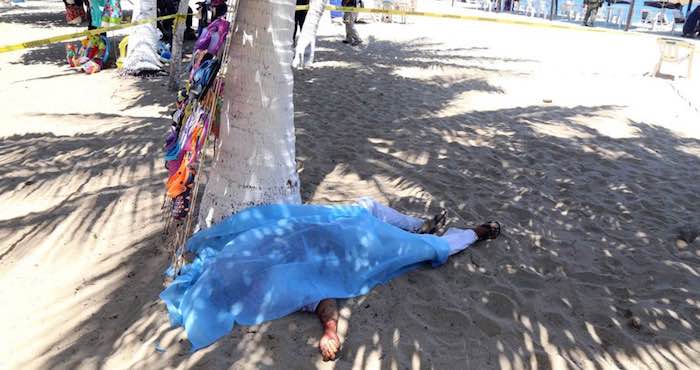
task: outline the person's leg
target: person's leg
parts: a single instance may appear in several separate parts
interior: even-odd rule
[[[403,214],[398,211],[379,202],[370,197],[364,197],[357,200],[357,204],[366,209],[375,217],[384,222],[413,233],[426,234],[434,234],[440,232],[444,227],[447,221],[447,211],[443,209],[429,220],[425,220]]]
[[[332,361],[336,359],[337,354],[340,349],[340,340],[337,334],[337,327],[339,316],[337,305],[335,299],[325,299],[319,303],[316,309],[316,313],[323,327],[324,332],[319,342],[319,349],[322,354],[324,361]]]
[[[362,43],[362,41],[357,30],[355,26],[355,22],[357,18],[358,14],[356,13],[351,13],[351,17],[349,17],[350,21],[351,39],[351,43],[353,44],[357,44]]]
[[[346,35],[345,42],[349,43],[352,42],[351,36],[352,28],[354,22],[352,22],[352,13],[347,12],[343,12],[343,22],[345,23]]]
[[[299,28],[301,32],[301,28],[302,29],[305,22],[305,19],[307,15],[308,11],[309,10],[303,10],[305,11],[300,11],[299,22]]]
[[[297,29],[300,33],[301,32],[305,19],[307,12],[308,11],[295,11],[295,24],[293,34],[293,45],[296,45],[296,41]]]
[[[186,30],[194,30],[192,29],[193,21],[193,12],[192,8],[188,6],[187,10],[186,21]]]
[[[362,197],[357,202],[358,205],[368,210],[370,214],[382,221],[410,232],[418,231],[424,223],[424,220],[403,214],[389,207],[378,202],[370,197]]]
[[[451,256],[462,251],[478,241],[489,239],[495,239],[500,235],[501,227],[499,223],[493,221],[478,226],[472,229],[465,229],[451,228],[442,236],[440,238],[446,241],[449,246],[449,255]]]
[[[465,249],[471,245],[478,240],[478,237],[474,230],[470,229],[465,230],[456,228],[450,228],[444,235],[439,237],[448,243],[450,247],[449,255],[451,256]]]
[[[162,38],[165,43],[172,45],[174,20],[172,19],[167,19],[162,21],[162,27],[161,32],[164,36]]]
[[[64,5],[65,9],[65,17],[66,21],[70,24],[70,23],[73,18],[73,13],[71,8],[73,4],[69,4],[66,0],[63,0]]]
[[[593,27],[594,25],[595,27],[595,22],[597,14],[598,8],[597,6],[592,6],[591,9],[591,11],[589,19],[589,25]]]
[[[299,26],[300,17],[299,16],[300,11],[295,11],[295,21],[293,33],[293,37],[292,41],[293,47],[296,46],[296,39],[297,29]]]

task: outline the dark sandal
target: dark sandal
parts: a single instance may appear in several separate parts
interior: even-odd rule
[[[425,222],[421,226],[415,233],[422,234],[434,234],[440,231],[446,225],[447,219],[447,209],[442,209],[439,213],[435,215],[432,219]]]
[[[176,197],[173,201],[172,215],[175,220],[181,220],[185,219],[190,210],[192,189],[194,184],[194,174],[190,173],[188,177],[186,186],[184,192]]]
[[[501,224],[496,221],[490,221],[488,222],[483,224],[479,226],[481,226],[489,229],[489,233],[484,237],[479,238],[478,240],[480,241],[490,239],[492,240],[497,238],[500,235],[501,231]]]

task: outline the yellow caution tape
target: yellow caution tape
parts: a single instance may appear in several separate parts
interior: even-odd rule
[[[365,8],[334,6],[326,5],[325,10],[359,13],[389,14],[393,15],[430,17],[487,22],[500,23],[533,27],[564,29],[580,31],[597,32],[604,32],[633,35],[637,33],[630,33],[617,30],[612,30],[603,28],[585,27],[580,27],[575,25],[549,22],[534,22],[526,20],[510,19],[491,17],[445,13],[408,11],[391,9]],[[11,45],[0,46],[0,53],[35,47],[85,36],[99,34],[104,32],[128,28],[161,20],[173,18],[177,18],[176,24],[182,19],[186,17],[186,15],[175,14],[166,16],[141,20],[133,23],[114,26],[37,40]],[[296,6],[295,10],[308,10],[310,5]]]
[[[0,46],[0,53],[36,47],[49,44],[73,39],[85,36],[100,34],[106,32],[128,28],[161,20],[176,18],[181,19],[186,17],[186,15],[176,14],[141,20],[131,23],[127,23],[114,26],[79,32],[58,36],[9,45]]]
[[[571,30],[595,32],[610,32],[622,34],[635,34],[622,31],[590,27],[581,27],[576,25],[556,23],[540,22],[535,22],[524,20],[510,19],[472,15],[467,15],[447,13],[409,11],[392,9],[364,8],[335,6],[327,5],[325,10],[359,13],[364,13],[387,14],[405,16],[415,16],[477,21],[521,25],[533,27],[565,29]],[[309,10],[309,5],[296,6],[296,10]]]

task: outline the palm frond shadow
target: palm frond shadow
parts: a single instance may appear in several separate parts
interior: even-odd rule
[[[135,367],[183,366],[190,368],[365,368],[369,367],[474,368],[479,363],[488,368],[570,368],[618,366],[634,361],[652,368],[690,367],[700,357],[697,345],[699,320],[694,302],[700,301],[699,256],[680,252],[669,243],[669,231],[679,222],[698,219],[692,204],[700,204],[699,195],[669,196],[679,181],[698,184],[697,157],[683,148],[700,148],[700,142],[643,122],[625,121],[636,133],[626,138],[609,138],[584,123],[623,108],[615,105],[587,106],[529,106],[438,115],[459,94],[471,91],[500,95],[501,89],[460,64],[464,73],[460,78],[428,81],[401,77],[394,72],[404,66],[424,67],[410,57],[431,58],[431,46],[388,43],[378,46],[392,54],[361,53],[320,40],[319,61],[359,62],[373,72],[353,67],[318,67],[296,73],[295,97],[298,157],[304,161],[303,195],[306,200],[316,199],[326,177],[333,171],[392,186],[384,195],[398,209],[419,215],[447,205],[456,224],[497,218],[508,230],[497,242],[470,249],[437,270],[420,270],[396,279],[363,297],[344,301],[342,313],[348,328],[340,361],[323,365],[315,347],[320,328],[314,316],[302,313],[254,327],[239,327],[210,347],[189,356],[181,338],[166,330],[165,311],[156,301],[164,258],[146,254],[155,239],[147,239],[133,246],[135,258],[120,268],[140,274],[151,295],[125,303],[124,297],[133,294],[127,280],[119,285],[95,316],[82,324],[90,334],[46,355],[45,368],[73,368],[89,358],[100,368],[129,339],[157,343],[166,350],[161,354],[154,345]],[[330,116],[318,113],[309,89],[320,89],[339,100],[362,99],[362,108],[348,113],[341,108]],[[401,104],[401,115],[383,122],[374,113],[387,104]],[[117,312],[135,317],[124,327],[110,327],[104,319]],[[0,187],[13,190],[31,177],[14,176],[0,182]],[[14,143],[0,145],[0,153],[10,153],[22,145],[16,137]],[[597,198],[602,193],[614,193],[616,201],[601,205]],[[415,190],[415,196],[396,199],[394,189]],[[565,126],[577,134],[563,137],[549,131]],[[333,153],[319,151],[321,140],[335,143]],[[15,161],[16,165],[42,172],[26,158]],[[396,94],[389,96],[374,88],[390,84]],[[658,208],[673,207],[672,217],[662,218]],[[154,180],[142,186],[155,188],[160,178],[154,169]],[[126,144],[123,150],[136,161],[134,148]],[[121,160],[105,149],[100,153],[113,161]],[[349,200],[358,195],[348,191],[337,196]],[[145,126],[155,136],[163,127]],[[128,131],[116,130],[110,136],[129,135]],[[461,166],[458,158],[474,158]],[[337,81],[352,81],[351,85],[339,86]],[[468,49],[449,52],[470,54]],[[509,58],[505,64],[522,62]],[[449,289],[434,290],[439,284]]]

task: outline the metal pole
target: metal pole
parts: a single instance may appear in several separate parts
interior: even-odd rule
[[[627,22],[625,27],[625,31],[629,31],[630,25],[631,25],[632,17],[634,10],[634,6],[635,0],[631,0],[627,18]]]

